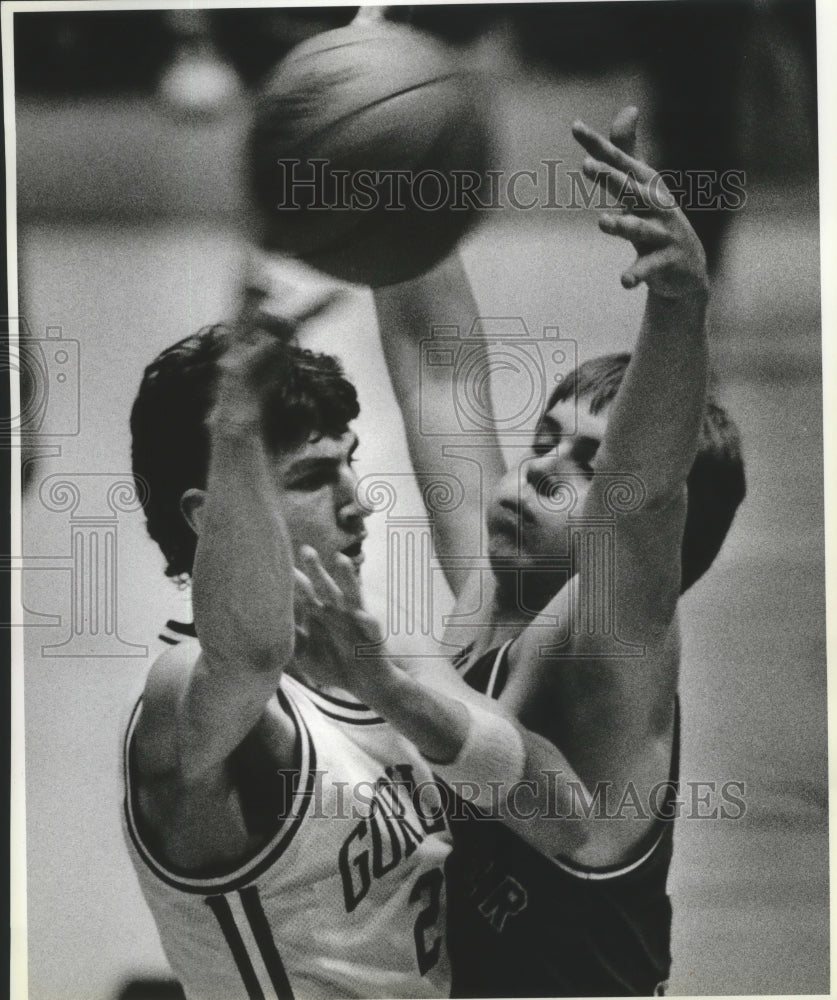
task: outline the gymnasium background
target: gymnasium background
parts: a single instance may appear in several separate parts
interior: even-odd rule
[[[35,1000],[165,996],[139,981],[167,979],[164,958],[120,840],[118,786],[120,727],[129,701],[160,646],[154,638],[166,619],[188,613],[130,499],[128,414],[144,366],[161,347],[234,311],[245,260],[239,152],[253,87],[293,41],[351,18],[354,9],[118,12],[51,12],[36,4],[14,15],[20,308],[30,334],[21,358],[25,452],[24,540],[25,672],[29,996]],[[604,130],[623,103],[637,104],[646,151],[656,166],[745,170],[746,205],[738,211],[695,217],[714,263],[713,345],[720,394],[743,430],[749,494],[714,570],[684,599],[683,782],[744,782],[747,815],[737,821],[688,818],[678,824],[670,890],[675,904],[673,993],[823,993],[828,991],[828,857],[816,83],[813,4],[803,0],[735,2],[421,8],[413,18],[486,59],[499,87],[494,108],[504,168],[534,169],[545,158],[581,163],[568,131],[574,116]],[[556,324],[585,357],[631,346],[641,313],[642,293],[623,293],[617,278],[631,251],[598,233],[593,211],[506,212],[489,218],[463,251],[483,315],[521,317],[532,334]],[[360,474],[407,469],[405,446],[376,341],[370,297],[359,290],[330,343],[361,388]],[[384,531],[372,521],[364,576],[373,591],[385,578]]]

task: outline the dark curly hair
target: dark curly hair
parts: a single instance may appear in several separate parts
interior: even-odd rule
[[[738,429],[727,413],[710,395],[705,407],[700,433],[697,453],[687,479],[687,513],[681,553],[681,594],[690,588],[709,568],[719,551],[732,523],[736,511],[746,494],[745,472]],[[588,402],[589,412],[595,415],[613,400],[621,383],[631,357],[627,352],[601,356],[581,364],[555,389],[547,405],[547,410],[556,403],[575,398]]]
[[[218,361],[229,343],[230,327],[214,325],[184,339],[163,351],[146,369],[131,413],[132,465],[140,494],[145,496],[144,507],[149,534],[160,547],[167,562],[165,574],[183,580],[191,574],[197,539],[181,512],[180,499],[189,488],[205,488],[209,461],[209,435],[205,421],[214,400]],[[338,437],[359,413],[357,393],[335,358],[276,341],[276,352],[264,398],[263,431],[266,448],[274,455],[302,444],[313,433]]]

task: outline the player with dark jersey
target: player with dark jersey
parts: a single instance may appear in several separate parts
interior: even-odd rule
[[[455,849],[447,864],[449,898],[448,943],[453,969],[452,996],[463,997],[629,996],[661,993],[669,976],[672,909],[666,888],[673,847],[672,801],[676,795],[679,767],[679,709],[677,705],[670,776],[659,797],[657,819],[631,861],[605,869],[588,869],[558,857],[549,858],[501,825],[468,806],[452,822]],[[487,652],[463,672],[468,684],[493,698],[499,698],[508,679],[508,664],[503,647]]]
[[[500,710],[559,747],[586,789],[610,788],[617,803],[628,792],[641,808],[625,810],[618,822],[594,810],[584,838],[568,849],[555,842],[524,843],[525,835],[503,830],[480,809],[460,823],[448,868],[451,888],[449,930],[456,996],[525,996],[651,994],[661,989],[669,973],[671,912],[665,884],[672,851],[672,809],[679,764],[679,596],[705,572],[718,552],[745,490],[736,428],[708,394],[708,352],[705,322],[708,292],[705,257],[695,234],[658,174],[634,155],[636,110],[627,108],[615,120],[610,141],[578,122],[572,132],[587,154],[582,169],[610,204],[599,220],[603,232],[631,242],[638,255],[621,277],[625,290],[648,285],[645,311],[634,354],[597,358],[579,367],[545,399],[531,448],[513,467],[482,425],[473,441],[451,407],[451,390],[459,400],[475,389],[454,380],[492,369],[489,342],[479,343],[478,314],[463,268],[455,258],[404,286],[374,290],[383,348],[402,413],[413,465],[427,480],[435,474],[459,479],[465,502],[432,512],[435,552],[456,600],[441,644],[472,686],[491,695]],[[442,325],[468,343],[447,344],[449,359],[426,363],[420,339]],[[427,661],[415,673],[438,691],[449,685],[446,673]],[[574,821],[558,809],[552,821],[556,834]],[[538,794],[551,779],[543,772]]]

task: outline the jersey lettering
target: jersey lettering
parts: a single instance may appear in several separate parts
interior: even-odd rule
[[[444,820],[431,813],[428,817],[415,806],[417,790],[410,765],[399,765],[387,769],[387,778],[380,779],[370,800],[369,815],[358,822],[340,847],[338,854],[338,865],[341,876],[346,912],[353,912],[367,895],[374,881],[383,877],[396,868],[402,860],[409,859],[428,834],[444,828]],[[410,805],[415,812],[421,828],[406,813]],[[405,788],[409,794],[406,798],[399,790]]]
[[[410,902],[427,901],[417,917],[414,926],[414,935],[419,972],[423,977],[438,963],[441,947],[441,936],[436,925],[439,918],[441,906],[441,893],[444,882],[444,874],[438,867],[427,871],[417,880],[409,897]]]
[[[502,932],[507,919],[525,909],[528,899],[526,890],[512,876],[506,876],[503,881],[494,887],[489,894],[482,899],[478,906],[480,912],[488,920],[495,931]]]
[[[352,847],[353,842],[363,840],[368,834],[368,823],[364,819],[354,829],[341,846],[339,853],[339,866],[343,887],[346,912],[352,912],[367,894],[371,885],[369,858],[369,850],[361,850],[350,857],[349,853]]]
[[[425,834],[439,833],[445,829],[445,813],[438,787],[435,783],[427,782],[417,785],[412,765],[405,764],[387,768],[387,774],[391,781],[398,787],[403,787],[408,793],[413,807]],[[438,802],[438,808],[432,808],[431,799]]]

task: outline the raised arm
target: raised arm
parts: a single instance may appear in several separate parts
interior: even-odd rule
[[[686,508],[686,479],[694,459],[705,400],[708,361],[705,322],[708,283],[703,249],[687,220],[652,169],[578,122],[573,133],[588,153],[584,173],[604,187],[617,208],[600,216],[602,231],[631,241],[638,257],[621,278],[626,290],[644,282],[648,287],[647,304],[635,351],[610,410],[581,512],[588,540],[593,539],[601,554],[611,528],[614,551],[612,580],[602,573],[602,561],[580,561],[574,578],[544,611],[562,623],[552,631],[545,618],[535,621],[512,647],[513,678],[503,698],[510,709],[560,746],[588,786],[612,781],[617,795],[631,783],[641,794],[668,777],[671,757],[674,696],[677,680],[677,642],[675,616],[681,577],[680,555]],[[605,587],[612,601],[614,629],[573,627],[596,614]],[[612,488],[620,479],[628,484],[638,503],[615,504]],[[623,847],[638,837],[625,827]],[[623,644],[624,656],[613,645],[614,634]],[[624,835],[611,823],[616,842]]]
[[[473,352],[486,356],[485,343],[471,333],[478,313],[465,269],[458,255],[453,255],[428,273],[412,281],[375,290],[374,294],[383,350],[404,424],[414,472],[421,475],[462,473],[467,479],[463,484],[465,502],[446,512],[433,511],[436,553],[455,596],[459,594],[469,572],[452,564],[459,557],[472,557],[479,554],[483,513],[480,499],[488,494],[506,470],[497,440],[489,433],[481,434],[479,451],[473,450],[473,441],[456,422],[453,391],[456,364],[460,363],[459,345],[467,341],[468,365],[472,371],[481,367]],[[444,451],[460,443],[471,444],[471,453],[478,456],[479,465],[459,463]],[[443,347],[448,350],[448,358],[435,357],[431,344],[424,343],[438,329],[446,327]]]
[[[270,370],[273,338],[258,331],[236,341],[223,361],[218,400],[210,416],[211,456],[206,495],[198,515],[199,533],[193,576],[193,606],[201,653],[187,687],[183,705],[183,744],[186,760],[197,770],[226,758],[258,720],[294,650],[293,555],[284,520],[276,506],[275,489],[261,434],[261,401],[255,376]]]
[[[258,328],[231,330],[229,347],[219,362],[216,398],[208,418],[210,457],[205,489],[189,489],[180,503],[198,538],[192,574],[192,595],[199,651],[190,657],[179,649],[161,658],[149,674],[137,743],[138,762],[142,773],[172,777],[186,786],[204,783],[218,776],[230,755],[260,718],[294,652],[294,559],[286,525],[278,508],[275,470],[262,440],[262,390],[282,360],[278,336]]]

